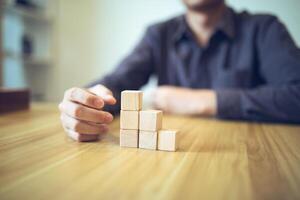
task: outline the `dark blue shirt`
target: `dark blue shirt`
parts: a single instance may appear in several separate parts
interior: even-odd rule
[[[285,27],[276,17],[269,15],[255,15],[244,12],[238,13],[228,8],[213,34],[207,46],[203,47],[199,46],[183,15],[149,27],[144,36],[133,51],[121,62],[114,72],[108,75],[101,80],[92,84],[101,83],[111,89],[116,97],[120,99],[120,91],[127,89],[137,89],[146,84],[151,74],[158,76],[158,85],[169,85],[199,89],[214,89],[217,94],[217,117],[221,118],[263,121],[300,122],[300,52]],[[120,105],[112,107],[115,111],[120,110]]]

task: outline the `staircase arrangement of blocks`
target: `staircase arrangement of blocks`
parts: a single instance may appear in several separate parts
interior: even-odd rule
[[[172,151],[176,151],[177,147],[177,143],[176,138],[178,131],[174,130],[162,130],[163,112],[160,110],[142,110],[143,98],[143,92],[135,90],[126,90],[121,92],[121,100],[120,123],[120,147],[127,147],[140,148],[154,150]]]

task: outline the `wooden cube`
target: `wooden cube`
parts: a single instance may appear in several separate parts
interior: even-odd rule
[[[133,147],[137,148],[138,146],[138,130],[128,130],[120,129],[120,146],[123,147]]]
[[[139,133],[139,148],[154,150],[158,149],[157,148],[157,131],[144,131],[140,130]]]
[[[143,94],[142,91],[132,90],[126,90],[121,92],[121,110],[124,110],[137,111],[142,109]]]
[[[120,128],[123,129],[134,129],[138,130],[139,126],[139,111],[125,111],[121,110],[120,115]]]
[[[139,120],[140,118],[139,128],[140,130],[151,131],[156,131],[161,129],[162,127],[162,118],[163,116],[162,111],[158,110],[148,110],[146,111],[140,111],[140,113]]]
[[[178,133],[178,131],[174,130],[160,130],[158,133],[158,148],[159,150],[168,151],[176,151],[177,147],[177,141],[176,137]]]

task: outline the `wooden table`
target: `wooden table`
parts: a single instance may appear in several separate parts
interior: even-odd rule
[[[90,143],[78,143],[71,140],[66,137],[60,125],[58,112],[55,105],[35,105],[28,111],[13,113],[0,116],[0,199],[152,199],[244,199],[300,199],[300,126],[251,123],[229,122],[192,117],[164,116],[164,126],[181,130],[178,152],[170,152],[154,151],[119,147],[119,119],[115,120],[111,127],[111,132],[103,137],[102,141]]]

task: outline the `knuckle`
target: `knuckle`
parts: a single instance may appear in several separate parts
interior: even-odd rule
[[[74,87],[73,87],[69,89],[65,92],[65,97],[68,97],[66,98],[70,97],[75,94],[78,88]]]
[[[78,89],[79,88],[73,87],[70,89],[70,96],[71,96],[75,95]]]
[[[61,102],[58,107],[60,112],[61,112],[61,114],[66,112],[68,107],[67,104],[67,102]]]
[[[59,102],[61,103],[58,105],[59,110],[62,111],[64,110],[65,106],[65,102],[61,101],[63,102]]]

